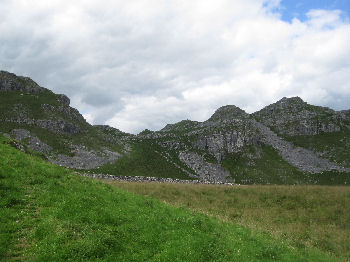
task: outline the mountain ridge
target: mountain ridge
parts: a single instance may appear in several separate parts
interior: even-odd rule
[[[258,183],[319,183],[334,179],[341,184],[348,183],[350,170],[350,158],[347,152],[350,147],[350,110],[335,111],[329,108],[310,105],[298,97],[284,98],[250,115],[237,106],[229,105],[218,108],[208,120],[202,122],[187,120],[167,125],[159,131],[144,130],[137,135],[132,135],[106,125],[90,125],[77,110],[71,107],[69,98],[64,95],[58,95],[45,88],[41,87],[29,78],[17,76],[11,73],[0,71],[0,97],[1,101],[0,132],[5,133],[32,150],[40,153],[52,163],[72,168],[89,170],[114,175],[138,175],[162,177],[171,176],[175,178],[219,182]],[[344,143],[332,145],[328,140],[336,140],[339,136]]]

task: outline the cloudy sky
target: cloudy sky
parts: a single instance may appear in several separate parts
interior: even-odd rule
[[[204,121],[220,106],[234,104],[251,113],[285,96],[299,96],[309,103],[331,107],[337,110],[350,109],[350,0],[233,0],[76,0],[1,0],[0,11],[0,69],[30,77],[41,85],[58,93],[64,93],[70,97],[72,106],[77,108],[91,124],[107,124],[128,132],[136,133],[144,129],[158,130],[166,124],[186,119]]]

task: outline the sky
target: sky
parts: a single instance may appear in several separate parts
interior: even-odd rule
[[[219,106],[236,105],[250,114],[284,97],[299,96],[309,103],[339,110],[350,109],[350,4],[349,0],[204,0],[77,0],[73,1],[61,0],[1,0],[0,11],[0,69],[31,77],[40,85],[58,93],[66,94],[71,100],[71,106],[76,107],[91,124],[107,124],[126,132],[137,133],[145,129],[159,130],[168,123],[174,123],[184,119],[203,121],[209,118]]]

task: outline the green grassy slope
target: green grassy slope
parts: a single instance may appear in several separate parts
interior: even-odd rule
[[[4,139],[0,138],[0,252],[0,260],[59,261],[81,261],[85,260],[104,261],[272,261],[336,261],[313,250],[304,253],[297,249],[289,249],[280,241],[275,241],[267,234],[254,234],[249,230],[233,224],[223,223],[218,220],[183,209],[168,206],[156,200],[135,195],[73,174],[65,169],[54,166],[41,160],[22,153],[4,143]]]

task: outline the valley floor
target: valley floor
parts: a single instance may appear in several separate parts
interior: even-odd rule
[[[154,183],[135,183],[104,180],[105,182],[134,193],[158,199],[170,204],[191,209],[220,219],[227,222],[233,222],[249,228],[255,231],[266,232],[278,239],[287,239],[290,246],[297,248],[314,248],[346,260],[350,260],[350,187],[342,186],[236,186],[198,185]]]

